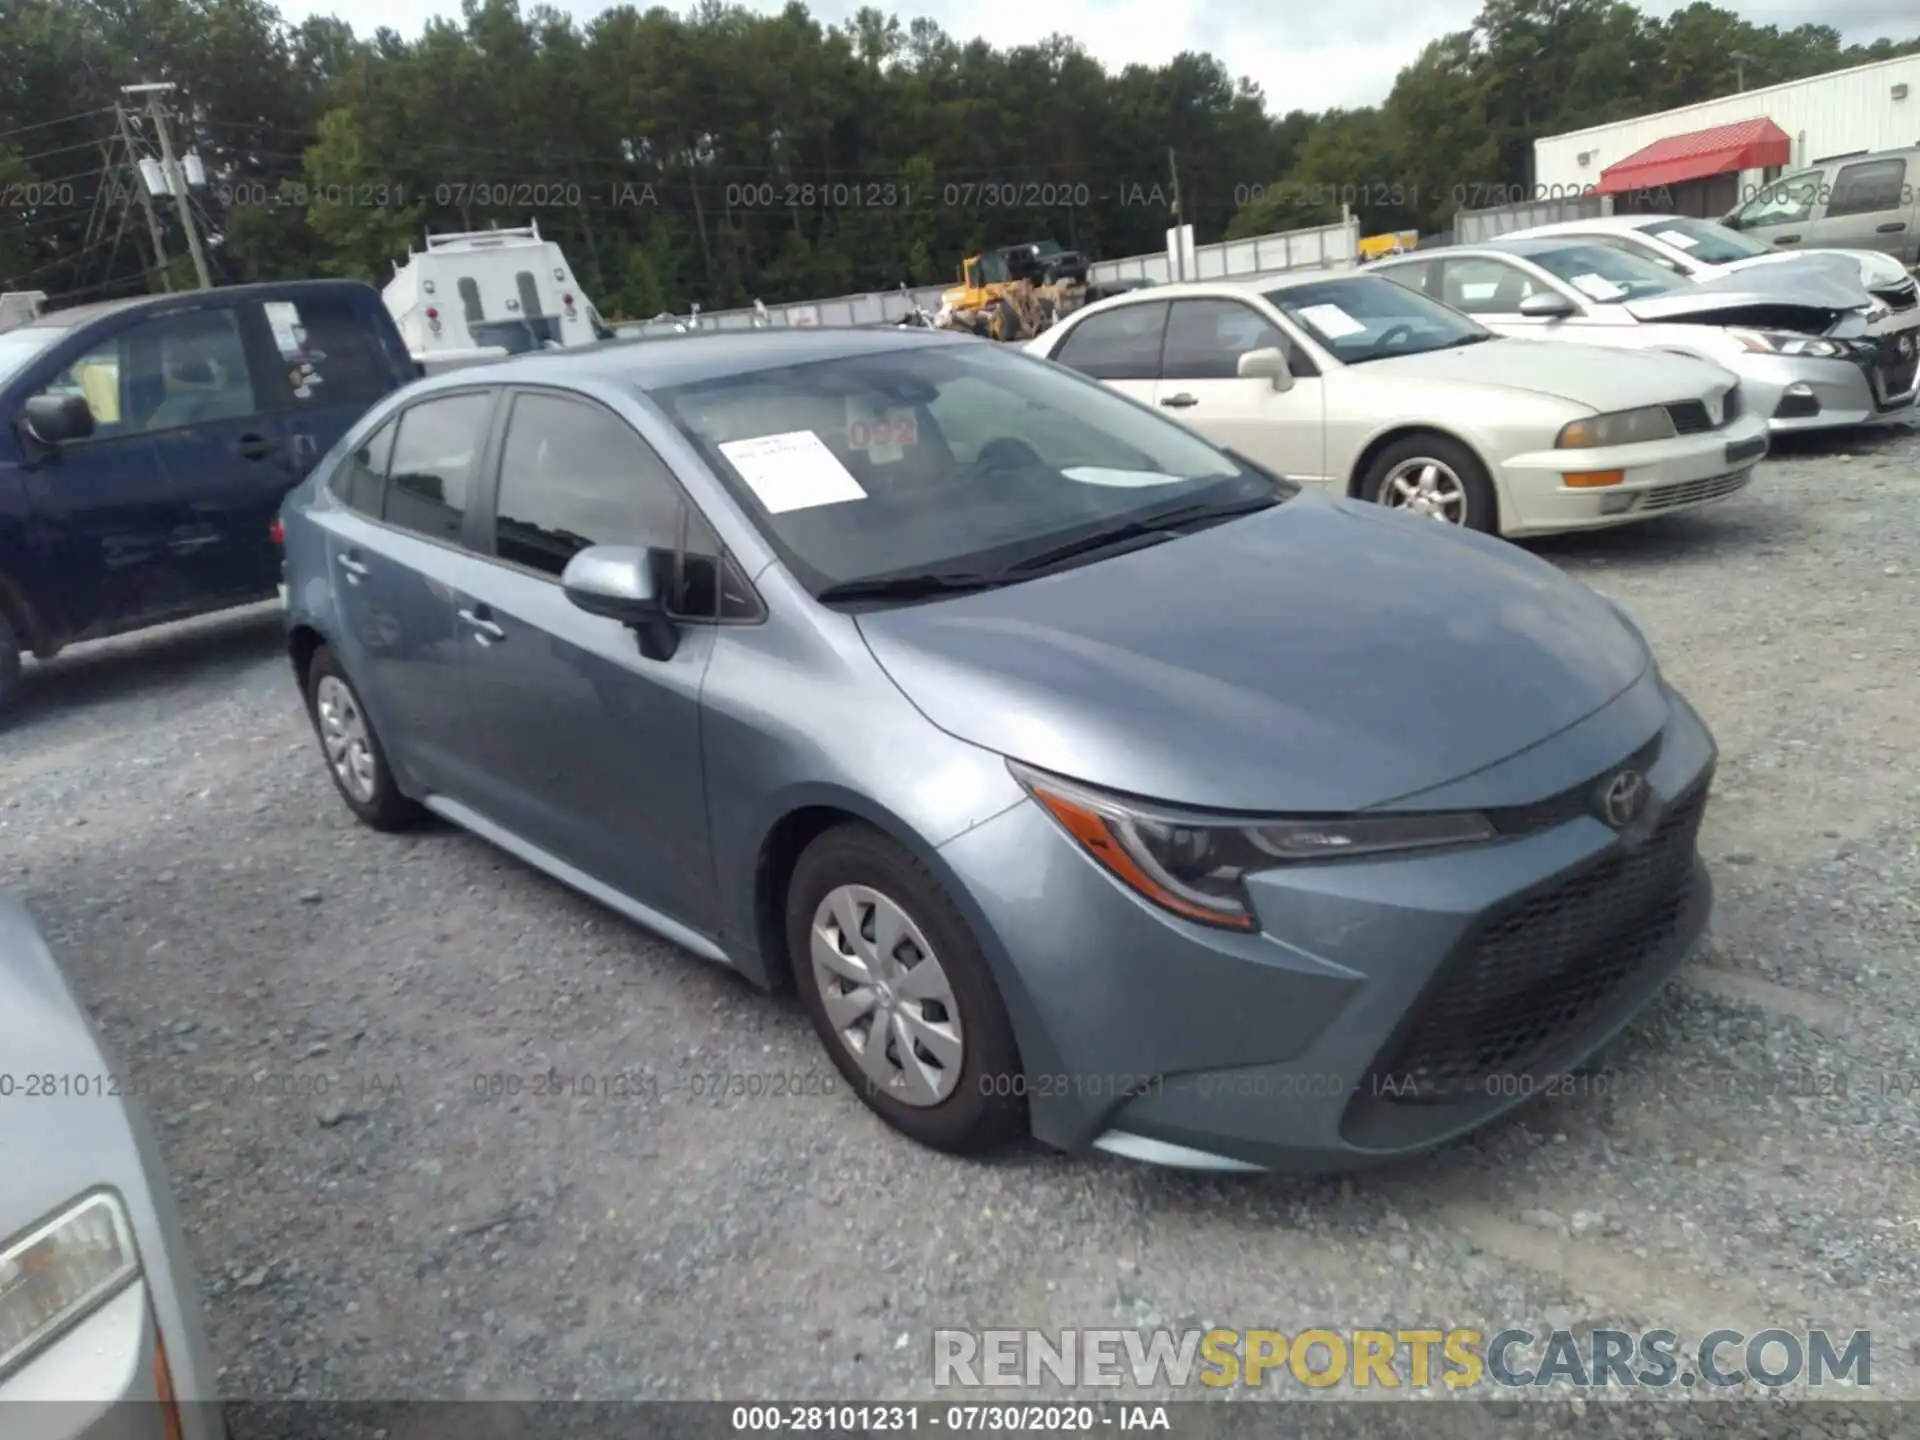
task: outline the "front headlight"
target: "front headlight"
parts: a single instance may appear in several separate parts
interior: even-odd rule
[[[1151,902],[1191,920],[1243,931],[1257,928],[1241,883],[1247,875],[1292,863],[1337,859],[1482,842],[1499,834],[1488,817],[1469,812],[1341,817],[1328,819],[1278,818],[1253,821],[1204,816],[1109,795],[1009,761],[1011,773],[1076,841],[1113,876]]]
[[[1562,428],[1556,440],[1556,448],[1595,448],[1646,442],[1671,438],[1676,434],[1671,417],[1664,406],[1650,406],[1632,410],[1599,415],[1571,422]]]
[[[59,1215],[6,1245],[0,1252],[0,1378],[6,1375],[44,1342],[80,1320],[118,1292],[140,1272],[129,1216],[116,1197],[101,1191],[87,1196]]]
[[[1840,358],[1847,354],[1847,347],[1841,342],[1797,333],[1729,328],[1726,332],[1750,352],[1814,358]]]

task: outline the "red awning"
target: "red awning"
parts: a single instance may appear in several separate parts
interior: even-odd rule
[[[1791,138],[1770,120],[1762,117],[1665,138],[1604,169],[1596,193],[1612,194],[1679,183],[1744,170],[1791,164]]]

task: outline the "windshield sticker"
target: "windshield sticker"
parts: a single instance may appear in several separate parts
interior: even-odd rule
[[[1694,238],[1676,230],[1668,229],[1652,232],[1656,238],[1674,247],[1690,251],[1699,243]]]
[[[905,457],[906,449],[918,445],[917,416],[912,409],[891,409],[878,413],[858,399],[850,397],[847,401],[847,420],[845,443],[849,450],[864,453],[871,464],[882,465],[897,463]]]
[[[866,492],[813,431],[804,430],[726,442],[718,447],[770,513],[776,514],[867,498]]]
[[[1623,287],[1596,273],[1588,272],[1571,277],[1569,283],[1589,297],[1598,301],[1607,301],[1616,299],[1627,293]]]
[[[1119,488],[1139,488],[1181,483],[1187,478],[1150,471],[1136,471],[1094,466],[1077,466],[1061,470],[1064,476],[1077,482]]]
[[[1297,313],[1299,318],[1330,339],[1342,338],[1365,333],[1367,326],[1357,321],[1338,306],[1333,304],[1320,304],[1301,308]]]

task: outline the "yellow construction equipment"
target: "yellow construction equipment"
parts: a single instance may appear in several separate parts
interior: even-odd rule
[[[1086,283],[1088,260],[1077,252],[1064,251],[1054,241],[1034,241],[968,257],[961,263],[958,285],[945,291],[936,323],[942,328],[957,329],[1000,341],[1023,341],[1036,337],[1057,320],[1105,292]]]

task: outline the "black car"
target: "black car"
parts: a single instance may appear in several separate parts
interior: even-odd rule
[[[373,402],[415,377],[415,364],[376,290],[361,282],[325,280],[241,286],[56,309],[0,336],[0,706],[17,687],[23,651],[44,659],[71,644],[273,597],[279,581],[280,555],[271,533],[283,497]]]

